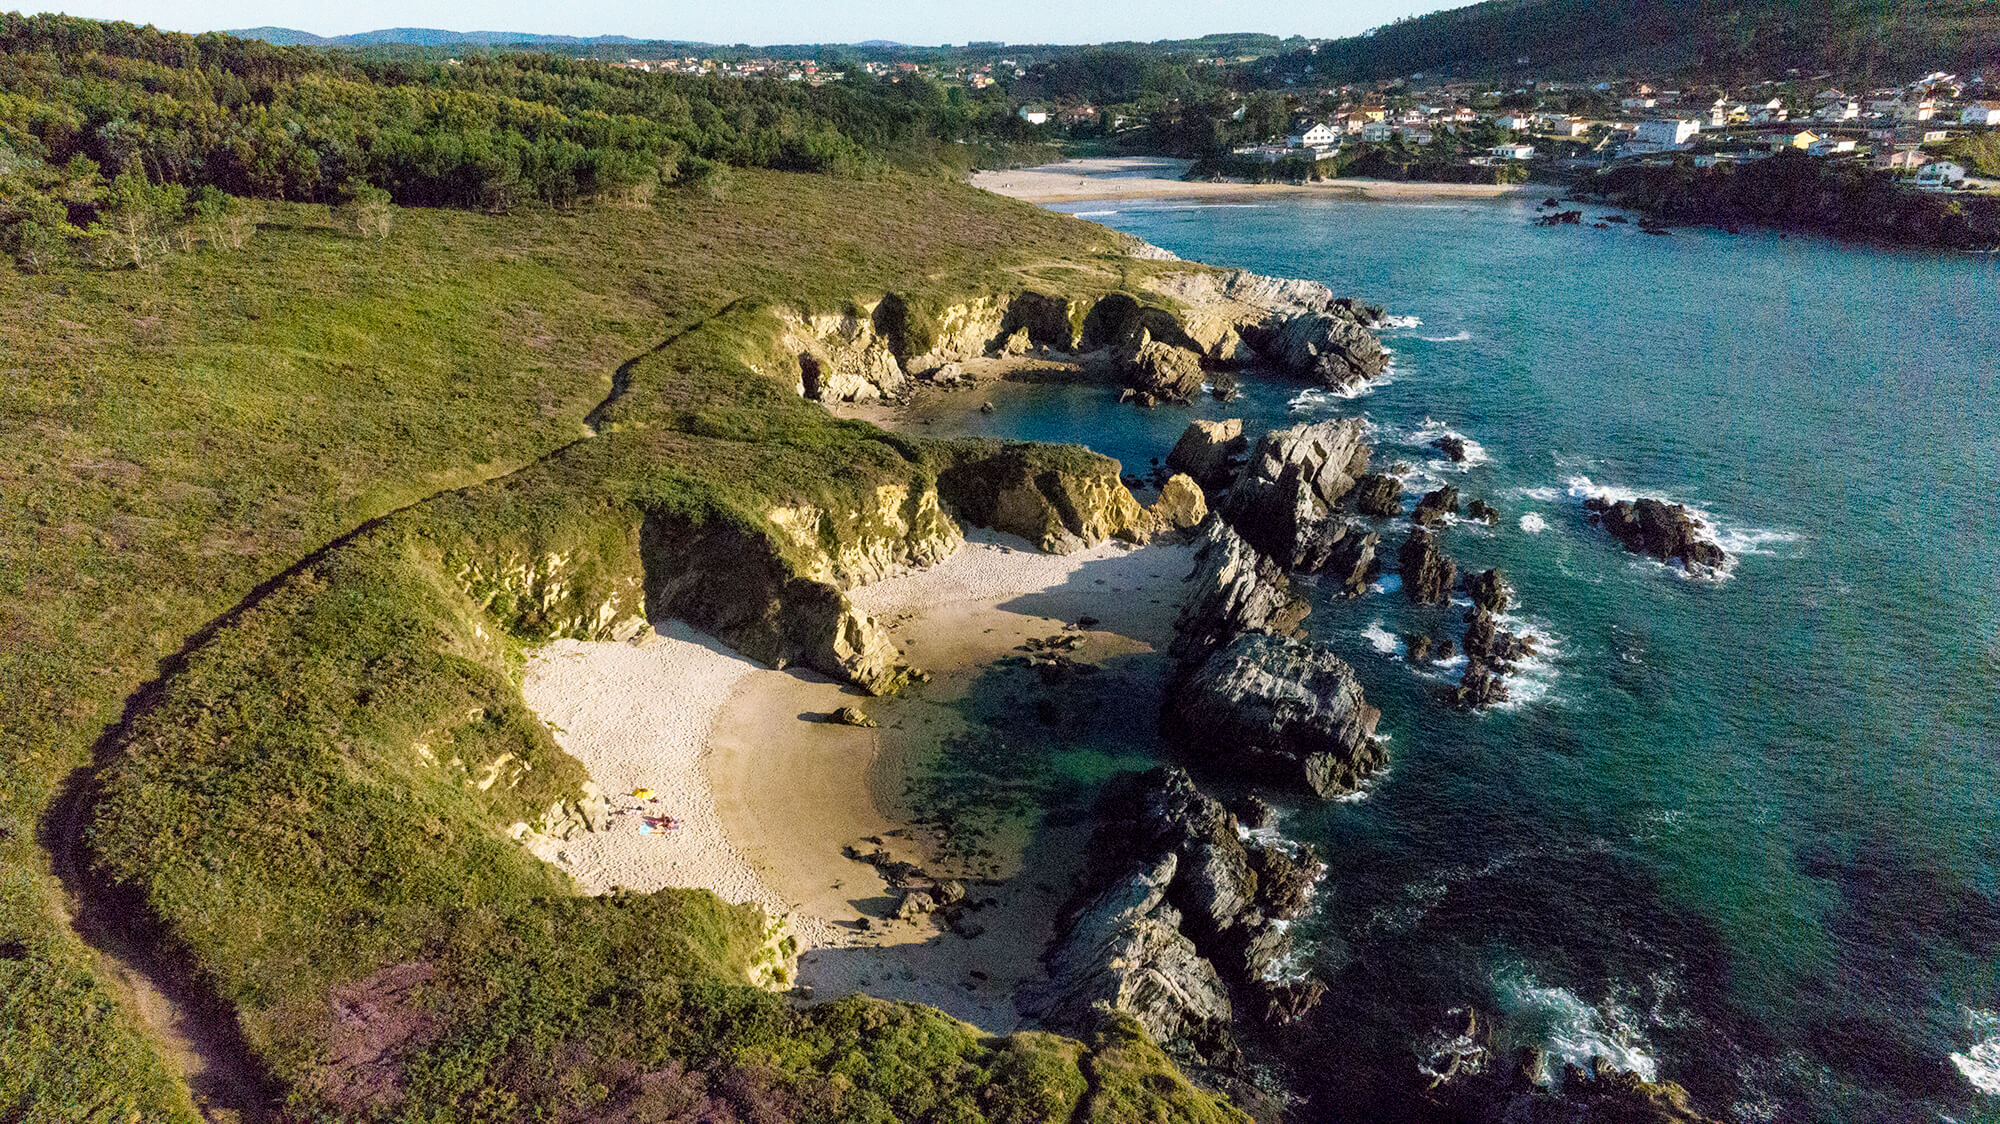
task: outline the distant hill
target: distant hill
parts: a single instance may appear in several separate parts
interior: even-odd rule
[[[295,29],[276,27],[258,27],[226,31],[225,34],[277,44],[323,47],[357,47],[395,45],[429,47],[519,45],[571,47],[655,42],[618,35],[583,37],[500,31],[461,32],[424,28],[395,28],[326,37]]]
[[[2000,71],[2000,3],[1995,0],[1490,0],[1399,22],[1283,57],[1284,72],[1342,79],[1377,79],[1414,74],[1600,76],[1671,73],[1714,78],[1783,77],[1786,71],[1914,76],[1931,70]]]

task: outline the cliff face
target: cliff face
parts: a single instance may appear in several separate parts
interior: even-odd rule
[[[1006,294],[951,297],[896,291],[831,314],[780,310],[782,366],[802,397],[825,402],[894,399],[948,367],[976,357],[1038,348],[1058,354],[1095,357],[1091,367],[1120,377],[1139,394],[1154,400],[1185,400],[1201,388],[1203,371],[1260,365],[1329,385],[1345,386],[1374,377],[1386,367],[1387,356],[1370,330],[1382,311],[1338,296],[1318,283],[1191,267],[1152,271],[1122,289],[1063,292],[1030,287]]]

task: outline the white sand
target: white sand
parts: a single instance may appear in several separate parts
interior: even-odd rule
[[[808,951],[800,977],[822,996],[856,990],[931,1003],[996,1033],[1018,1026],[1010,995],[1033,972],[1060,893],[1001,894],[1033,919],[974,941],[952,936],[929,919],[863,928],[859,919],[880,907],[882,884],[871,868],[842,856],[841,845],[902,826],[876,806],[866,777],[879,747],[875,731],[800,720],[864,698],[811,672],[765,669],[680,622],[662,622],[630,643],[558,641],[537,651],[526,667],[523,696],[620,810],[677,817],[679,830],[645,835],[639,814],[614,814],[607,830],[536,848],[571,874],[587,892],[705,887],[730,902],[753,902],[788,921]],[[954,554],[931,568],[853,590],[855,606],[889,624],[915,665],[943,669],[983,664],[1008,653],[1021,640],[1087,612],[1098,616],[1108,652],[1161,643],[1189,565],[1186,547],[1105,544],[1067,556],[1045,555],[1018,538],[974,530]],[[637,788],[653,789],[652,802],[629,797]]]
[[[668,621],[628,642],[555,641],[537,651],[527,665],[523,686],[524,701],[553,729],[559,745],[580,760],[615,808],[606,831],[583,833],[558,848],[542,847],[590,893],[601,894],[618,887],[644,892],[670,887],[709,889],[731,903],[755,902],[775,916],[789,911],[724,835],[703,764],[716,717],[743,680],[760,667],[679,621]],[[642,813],[678,818],[680,829],[646,834]],[[629,794],[651,788],[654,799],[641,801]],[[799,925],[803,940],[826,936]]]
[[[1192,182],[1182,180],[1190,161],[1157,157],[1079,159],[1022,169],[974,172],[970,181],[975,187],[1038,204],[1153,198],[1240,200],[1292,193],[1374,200],[1481,199],[1549,191],[1548,185],[1494,185],[1391,181],[1349,178],[1297,185],[1281,183],[1251,184],[1242,181]]]

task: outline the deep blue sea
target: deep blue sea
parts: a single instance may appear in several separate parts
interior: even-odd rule
[[[1462,570],[1499,566],[1518,588],[1517,621],[1546,641],[1506,709],[1467,716],[1436,700],[1449,676],[1403,663],[1396,637],[1419,625],[1457,634],[1456,609],[1420,616],[1391,588],[1355,601],[1320,600],[1307,626],[1353,663],[1391,738],[1392,767],[1359,801],[1290,806],[1282,830],[1315,843],[1331,867],[1317,912],[1301,924],[1313,965],[1334,989],[1302,1051],[1323,1060],[1315,1095],[1329,1116],[1365,1103],[1381,1073],[1419,1074],[1477,1010],[1500,1023],[1498,1040],[1683,1083],[1706,1113],[1741,1121],[2000,1119],[2000,262],[1745,233],[1533,227],[1533,202],[1400,204],[1287,199],[1247,207],[1143,203],[1065,208],[1193,259],[1319,281],[1390,309],[1391,378],[1352,400],[1251,378],[1237,402],[1137,411],[1099,388],[1038,387],[972,424],[1011,437],[1081,442],[1144,472],[1193,417],[1241,416],[1254,428],[1353,414],[1373,422],[1377,466],[1401,461],[1420,484],[1447,481],[1501,509],[1497,528],[1460,524],[1444,535]],[[1695,507],[1739,560],[1723,580],[1701,580],[1628,554],[1584,521],[1581,499],[1592,492],[1663,496]],[[1477,443],[1470,463],[1450,465],[1427,442],[1449,431]]]

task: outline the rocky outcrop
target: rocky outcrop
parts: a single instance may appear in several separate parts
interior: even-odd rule
[[[1235,773],[1262,775],[1328,797],[1351,792],[1387,761],[1385,750],[1372,738],[1381,712],[1367,703],[1350,667],[1326,648],[1305,640],[1248,632],[1234,639],[1177,682],[1169,697],[1167,733],[1191,755]]]
[[[935,454],[942,463],[937,478],[938,491],[951,511],[967,522],[1017,535],[1050,553],[1065,554],[1114,538],[1138,544],[1151,536],[1155,522],[1120,480],[1118,462],[1076,447],[983,441],[939,443]]]
[[[1513,591],[1511,586],[1497,569],[1490,569],[1467,577],[1462,586],[1477,608],[1492,613],[1503,612],[1512,604]]]
[[[1466,518],[1489,525],[1496,525],[1499,520],[1499,512],[1484,500],[1474,499],[1466,507]]]
[[[1256,551],[1224,521],[1211,517],[1201,531],[1194,570],[1188,580],[1190,589],[1176,625],[1172,654],[1186,664],[1197,663],[1241,634],[1255,632],[1289,635],[1310,612],[1309,604],[1295,593],[1283,569]]]
[[[874,306],[851,308],[840,313],[803,316],[789,310],[778,313],[783,332],[780,345],[795,357],[798,374],[797,392],[806,398],[826,402],[860,402],[899,397],[909,389],[909,379],[888,341],[875,329]]]
[[[1590,519],[1611,534],[1630,552],[1648,554],[1663,561],[1678,560],[1691,571],[1713,570],[1728,561],[1725,552],[1711,540],[1700,536],[1700,528],[1685,506],[1649,498],[1615,502],[1593,496],[1583,502]]]
[[[1460,509],[1459,493],[1456,487],[1447,485],[1434,490],[1422,496],[1412,513],[1411,520],[1416,525],[1435,528],[1445,525],[1450,517],[1456,516]]]
[[[1447,435],[1431,441],[1431,446],[1444,453],[1448,460],[1454,463],[1462,463],[1467,460],[1469,449],[1466,439],[1453,435]]]
[[[1166,481],[1153,505],[1147,509],[1151,536],[1176,535],[1194,530],[1206,520],[1208,509],[1205,494],[1192,478],[1184,474],[1175,474]]]
[[[1448,602],[1456,575],[1456,565],[1442,550],[1435,535],[1420,526],[1411,531],[1398,552],[1398,561],[1404,594],[1412,602],[1418,604],[1443,604]]]
[[[1337,307],[1330,310],[1296,314],[1273,326],[1247,326],[1241,330],[1243,339],[1265,360],[1285,372],[1332,388],[1346,388],[1362,384],[1384,372],[1388,364],[1388,355],[1367,324],[1351,311]]]
[[[1205,489],[1220,489],[1228,486],[1237,472],[1239,460],[1248,449],[1241,418],[1217,421],[1198,420],[1191,423],[1165,459],[1169,471],[1187,474]]]
[[[1358,477],[1348,500],[1356,512],[1367,517],[1381,519],[1394,518],[1401,513],[1402,482],[1396,478],[1385,474],[1371,473]]]
[[[1357,419],[1345,419],[1297,426],[1265,434],[1247,460],[1221,507],[1222,514],[1251,544],[1288,568],[1310,572],[1327,563],[1347,529],[1332,518],[1337,505],[1354,487],[1355,477],[1365,471],[1370,452],[1363,440],[1363,424]]]
[[[894,691],[907,681],[910,669],[880,623],[854,609],[843,590],[826,581],[800,576],[769,536],[721,516],[700,522],[661,512],[649,514],[642,525],[640,538],[648,612],[655,617],[675,616],[707,631],[744,655],[778,668],[800,663],[878,694]]]
[[[1149,330],[1142,327],[1116,350],[1114,360],[1121,380],[1142,406],[1162,402],[1186,403],[1201,391],[1205,377],[1198,355],[1191,351],[1154,340]]]
[[[1276,971],[1290,944],[1282,923],[1304,911],[1323,868],[1308,849],[1247,841],[1235,817],[1204,793],[1180,769],[1164,768],[1114,784],[1100,805],[1089,870],[1066,906],[1047,955],[1048,981],[1025,990],[1022,1008],[1058,1030],[1091,1026],[1099,1004],[1133,1016],[1175,1055],[1214,1067],[1232,1067],[1239,1061],[1230,1026],[1235,1010],[1231,990],[1251,1000],[1251,1010],[1283,1020],[1299,1017],[1323,991],[1323,984]]]
[[[1099,1004],[1134,1017],[1155,1040],[1175,1053],[1210,1058],[1233,1050],[1230,1026],[1233,1010],[1228,991],[1215,968],[1181,930],[1182,914],[1165,900],[1179,868],[1178,854],[1168,851],[1150,863],[1138,864],[1074,907],[1059,938],[1045,956],[1049,983],[1023,994],[1023,1005],[1046,1025],[1080,1031],[1093,1025]]]

